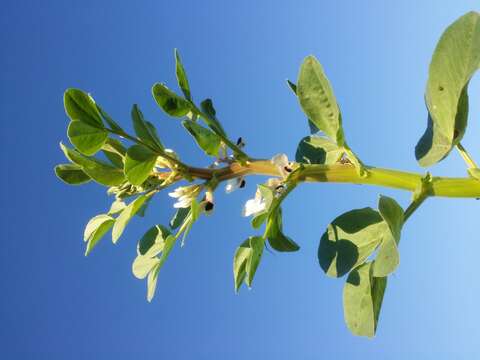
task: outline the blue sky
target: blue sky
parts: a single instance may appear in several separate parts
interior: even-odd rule
[[[166,223],[173,212],[171,199],[161,193],[145,217],[135,219],[115,247],[107,236],[88,258],[84,258],[83,229],[89,218],[108,209],[110,200],[101,186],[68,187],[55,178],[52,167],[64,160],[57,143],[66,138],[67,119],[63,111],[62,94],[68,86],[87,90],[113,117],[130,129],[129,114],[132,103],[138,103],[148,119],[156,124],[163,141],[191,164],[208,164],[176,120],[168,118],[156,106],[150,94],[151,85],[159,80],[175,86],[173,48],[180,49],[195,99],[214,98],[218,114],[229,134],[246,138],[249,155],[268,158],[281,151],[293,158],[298,141],[309,131],[304,116],[285,83],[286,78],[295,79],[303,57],[313,53],[324,66],[340,103],[348,142],[366,164],[424,172],[416,163],[413,150],[427,123],[423,97],[429,60],[438,38],[447,25],[467,11],[479,9],[476,1],[220,1],[6,1],[2,2],[0,39],[2,44],[0,94],[2,189],[2,249],[0,253],[0,346],[5,358],[65,359],[106,358],[110,353],[123,360],[141,354],[143,358],[210,359],[215,356],[230,358],[318,359],[326,356],[401,359],[412,355],[427,359],[468,358],[477,353],[480,285],[475,276],[480,244],[477,231],[479,202],[469,200],[430,199],[408,222],[402,235],[400,267],[390,279],[375,340],[353,337],[344,325],[342,307],[343,280],[328,279],[319,267],[316,256],[319,239],[329,221],[352,208],[375,206],[380,193],[395,197],[405,207],[410,194],[366,186],[344,185],[304,185],[294,192],[284,206],[285,231],[302,246],[299,252],[291,254],[265,254],[251,289],[234,294],[231,266],[234,249],[248,236],[254,234],[247,219],[239,217],[243,202],[253,195],[258,178],[250,178],[246,189],[227,196],[219,195],[215,216],[204,218],[194,227],[183,250],[176,247],[161,273],[155,300],[150,304],[145,301],[145,283],[134,278],[130,271],[137,240],[151,224]],[[479,159],[480,82],[476,77],[470,85],[471,113],[469,129],[463,143]],[[459,156],[454,154],[431,170],[434,175],[464,176],[466,170]]]

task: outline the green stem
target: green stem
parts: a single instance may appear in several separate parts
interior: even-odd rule
[[[469,154],[465,148],[460,144],[462,143],[458,143],[456,146],[457,149],[469,168],[476,168],[478,167],[473,159]]]
[[[428,197],[428,195],[426,194],[422,194],[421,196],[411,202],[411,203],[404,212],[404,221],[405,223],[408,219],[420,206]]]
[[[350,164],[339,164],[329,165],[305,164],[298,181],[309,182],[318,182],[364,184],[404,190],[414,193],[422,182],[424,174],[365,166],[369,176],[360,176],[354,166]],[[187,170],[192,177],[209,180],[215,173],[219,182],[241,176],[254,175],[281,176],[275,165],[268,160],[252,160],[243,165],[236,162],[220,169],[208,169],[191,167]],[[432,177],[429,196],[463,198],[480,198],[480,181],[474,178]]]

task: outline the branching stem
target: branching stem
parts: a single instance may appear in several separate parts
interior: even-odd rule
[[[344,183],[372,185],[415,192],[424,177],[424,174],[365,166],[368,172],[368,176],[360,176],[352,164],[339,164],[329,165],[305,164],[299,181],[306,182],[321,182]],[[215,174],[219,182],[242,176],[253,175],[280,176],[277,167],[268,160],[251,160],[242,165],[236,162],[219,169],[189,167],[186,171],[194,178],[209,180]],[[480,181],[470,177],[461,178],[451,177],[432,177],[431,186],[431,192],[428,196],[463,198],[480,198]]]

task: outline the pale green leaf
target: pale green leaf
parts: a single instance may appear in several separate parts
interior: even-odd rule
[[[347,326],[352,333],[359,336],[373,337],[376,331],[382,302],[387,283],[387,277],[372,277],[372,263],[370,262],[362,265],[352,271],[348,277],[343,292],[343,298],[344,316]]]
[[[156,289],[157,282],[161,264],[159,263],[149,272],[147,280],[147,302],[151,302],[154,296]]]
[[[337,103],[331,86],[325,74],[321,65],[316,58],[312,56],[308,56],[304,61],[301,67],[298,79],[296,91],[301,107],[307,116],[315,125],[321,131],[339,146],[344,146],[344,137],[340,110]]]
[[[114,225],[115,219],[110,216],[106,214],[101,214],[92,218],[88,223],[85,229],[84,234],[84,240],[87,244],[85,255],[86,256],[90,253],[92,249],[96,246],[98,242],[110,229]]]
[[[416,158],[421,166],[427,167],[441,161],[462,138],[466,130],[468,114],[468,85],[471,78],[480,66],[480,15],[475,12],[470,12],[458,19],[444,31],[436,47],[430,64],[425,99],[429,113],[427,129],[417,145],[415,151]]]
[[[394,199],[382,195],[379,200],[379,212],[385,222],[388,226],[386,229],[374,263],[374,276],[379,277],[384,277],[395,271],[399,263],[399,259],[398,244],[400,240],[401,231],[403,224],[404,214],[403,210]]]
[[[113,227],[112,232],[112,239],[113,243],[116,243],[122,234],[125,228],[129,222],[141,207],[144,203],[152,194],[145,194],[139,196],[126,207],[120,214],[117,218]]]
[[[112,204],[108,212],[108,215],[113,215],[118,213],[125,209],[127,205],[121,200],[116,199]]]
[[[132,265],[132,272],[136,278],[140,279],[144,279],[154,267],[158,266],[159,262],[160,264],[160,259],[156,257],[151,257],[140,255],[135,258],[135,259]]]

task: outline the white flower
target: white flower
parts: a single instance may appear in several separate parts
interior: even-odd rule
[[[265,210],[266,204],[265,200],[262,196],[260,191],[258,189],[257,191],[254,198],[250,199],[246,202],[242,212],[242,215],[246,217],[260,213]]]
[[[246,217],[253,215],[255,216],[264,211],[267,205],[266,200],[263,196],[261,191],[258,188],[253,199],[250,199],[246,202],[242,212],[242,215]],[[269,178],[264,185],[273,190],[277,194],[283,189],[283,185],[280,179],[276,178]]]
[[[178,199],[173,206],[175,208],[188,208],[191,204],[193,200],[197,197],[204,186],[196,184],[198,185],[191,185],[177,188],[172,192],[168,194],[170,197]]]
[[[272,157],[271,161],[277,168],[277,169],[281,176],[283,178],[287,177],[290,172],[292,171],[291,166],[291,165],[288,160],[288,158],[286,154],[280,153],[282,154],[278,154],[273,157]]]
[[[244,178],[242,177],[238,177],[240,178],[236,178],[228,180],[225,189],[226,193],[230,193],[239,188],[241,188],[245,187],[246,182]]]

